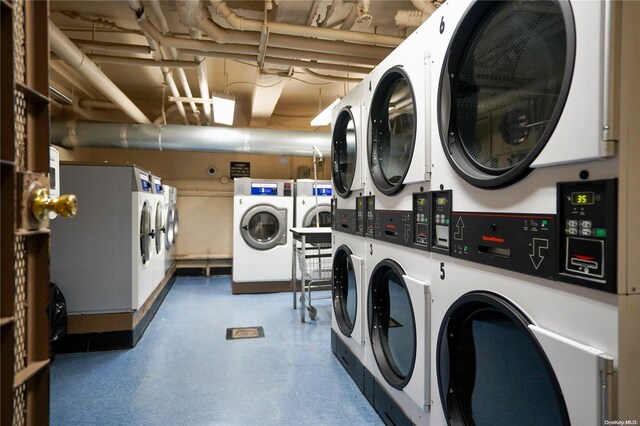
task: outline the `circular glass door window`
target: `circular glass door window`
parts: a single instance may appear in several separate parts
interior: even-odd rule
[[[392,386],[401,390],[410,380],[414,367],[416,355],[416,331],[414,314],[409,293],[403,278],[404,272],[400,266],[394,261],[388,259],[379,263],[375,268],[369,281],[368,310],[370,340],[377,365],[386,381]]]
[[[320,206],[316,209],[315,207],[308,211],[304,218],[303,223],[304,227],[316,227],[317,219],[319,216],[320,223],[320,227],[331,227],[331,212],[329,206]],[[318,213],[316,216],[316,212]]]
[[[437,372],[440,395],[447,417],[452,425],[513,425],[515,418],[518,425],[569,425],[568,412],[555,374],[545,354],[528,326],[531,322],[514,306],[505,299],[492,293],[472,292],[461,297],[451,306],[443,319],[437,342]]]
[[[333,304],[336,321],[342,333],[346,336],[351,336],[355,325],[357,310],[357,300],[358,294],[355,271],[351,258],[352,252],[347,245],[343,245],[338,248],[335,253],[333,263]]]
[[[140,252],[143,264],[146,264],[150,259],[150,241],[152,233],[151,230],[151,209],[149,203],[145,201],[141,212],[140,221],[140,236],[139,234],[140,242]]]
[[[163,223],[163,206],[158,202],[156,207],[155,228],[155,235],[156,233],[155,243],[156,253],[160,253],[163,245],[163,241],[162,232],[166,232],[165,227]]]
[[[287,211],[283,209],[278,209],[270,205],[258,205],[248,210],[244,215],[240,224],[240,232],[245,242],[250,246],[259,250],[268,250],[280,244],[286,244],[286,235]]]
[[[167,216],[165,224],[165,245],[168,250],[172,246],[174,238],[174,214],[175,210],[173,206],[170,206],[167,210]]]
[[[404,179],[410,167],[416,138],[416,117],[414,93],[407,74],[398,66],[387,71],[378,84],[371,102],[368,148],[369,167],[375,187],[386,195],[392,195],[400,191],[404,185]]]
[[[350,108],[346,107],[340,111],[336,120],[334,127],[332,139],[332,180],[337,193],[342,197],[347,197],[350,193],[355,175],[357,158],[357,141],[355,121]]]
[[[459,25],[452,39],[441,75],[439,124],[444,151],[451,165],[461,177],[477,187],[496,188],[507,186],[523,178],[530,170],[530,166],[549,140],[561,115],[571,82],[575,52],[575,34],[570,2],[547,1],[523,2],[478,1],[472,5]]]

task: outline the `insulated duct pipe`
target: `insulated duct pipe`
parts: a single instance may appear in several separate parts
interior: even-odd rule
[[[234,13],[223,0],[210,0],[214,10],[222,16],[229,24],[232,28],[244,31],[246,30],[262,32],[264,26],[268,27],[270,33],[275,33],[295,36],[321,38],[332,40],[340,40],[361,43],[376,44],[394,47],[398,46],[404,39],[399,37],[368,33],[352,31],[346,31],[337,29],[329,28],[312,27],[300,25],[275,22],[268,22],[265,24],[259,20],[250,19],[241,17]]]
[[[149,46],[128,44],[115,43],[77,39],[70,39],[74,44],[80,48],[109,52],[110,53],[118,52],[125,53],[151,54],[151,50]]]
[[[69,120],[51,120],[50,143],[67,148],[84,147],[115,148],[172,151],[195,151],[276,155],[311,156],[315,145],[324,156],[330,156],[331,133],[287,131],[268,129],[240,128],[209,126],[201,127],[177,125],[131,124]]]
[[[132,119],[137,122],[147,124],[151,122],[144,114],[102,71],[98,68],[96,64],[83,54],[77,46],[51,21],[49,21],[49,31],[50,47],[52,51],[66,63],[81,75],[92,83],[101,93],[115,104]]]

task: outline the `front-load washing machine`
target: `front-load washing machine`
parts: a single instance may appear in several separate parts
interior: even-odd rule
[[[291,290],[292,268],[292,240],[289,229],[293,227],[293,215],[294,201],[292,180],[271,180],[244,178],[236,178],[234,182],[233,261],[233,293],[285,291]]]
[[[331,181],[327,180],[314,181],[313,179],[300,179],[295,182],[295,227],[315,227],[319,224],[320,227],[331,227],[331,205],[332,185]],[[330,271],[331,267],[331,248],[314,250],[314,254],[318,256],[318,260],[315,266],[324,271]],[[296,276],[299,281],[301,277],[300,264],[296,261]]]
[[[60,183],[78,196],[81,206],[73,221],[54,221],[51,225],[51,257],[50,268],[52,281],[57,283],[65,295],[69,315],[127,312],[138,310],[147,300],[153,289],[153,241],[151,237],[153,204],[152,183],[149,173],[135,166],[62,164],[60,171]]]
[[[335,231],[332,235],[332,259],[331,263],[332,275],[332,351],[347,371],[363,393],[368,394],[365,390],[365,346],[368,339],[366,328],[366,315],[365,311],[366,297],[365,268],[365,237]]]
[[[433,111],[437,111],[432,136],[432,169],[431,192],[418,195],[428,220],[428,246],[432,253],[433,334],[438,333],[437,349],[433,348],[432,394],[438,389],[439,397],[433,397],[432,423],[438,424],[501,424],[517,418],[521,424],[601,424],[607,417],[607,383],[614,369],[617,355],[617,306],[614,294],[617,290],[617,181],[620,161],[614,154],[615,128],[611,119],[613,76],[610,69],[618,53],[613,49],[615,12],[614,2],[549,1],[535,2],[462,1],[445,3],[430,17],[440,24],[433,36],[432,65]]]
[[[165,276],[165,268],[166,246],[165,244],[167,227],[165,222],[166,218],[166,208],[164,190],[161,178],[156,176],[152,175],[152,184],[154,199],[152,214],[152,232],[154,239],[152,246],[154,257],[154,290],[162,282]]]
[[[507,274],[501,271],[456,259],[446,263],[443,270],[435,269],[432,278],[432,344],[433,373],[431,379],[432,396],[431,425],[504,425],[516,423],[520,425],[601,425],[610,419],[612,380],[618,344],[618,315],[616,295],[586,289],[576,292],[568,292],[553,286],[547,280]]]
[[[169,270],[175,261],[175,248],[176,232],[174,232],[177,228],[177,219],[176,206],[174,202],[172,202],[172,193],[174,189],[173,187],[163,183],[163,189],[165,212],[164,226],[165,226],[164,240],[165,254],[165,263],[164,267],[165,273]]]
[[[365,359],[366,369],[374,377],[373,406],[383,419],[389,419],[392,424],[428,424],[431,403],[430,384],[431,309],[430,262],[419,250],[400,250],[394,245],[383,241],[366,240],[366,303],[365,308],[366,312],[368,340],[365,346]]]
[[[356,197],[362,196],[364,188],[363,172],[365,152],[363,127],[364,123],[364,91],[365,84],[363,80],[343,98],[333,110],[332,124],[331,175],[334,192],[331,205],[333,218],[332,229],[339,231],[353,234],[357,233],[356,229]]]

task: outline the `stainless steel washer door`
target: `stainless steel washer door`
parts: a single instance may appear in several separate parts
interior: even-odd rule
[[[166,233],[166,229],[163,221],[164,213],[164,209],[161,203],[157,203],[156,207],[155,224],[155,232],[156,236],[155,241],[156,253],[160,253],[162,249],[164,239],[162,236],[162,232]]]
[[[176,245],[178,235],[179,233],[179,216],[176,204],[172,204],[172,208],[174,212],[173,215],[173,228],[172,243]]]
[[[240,232],[245,242],[250,246],[258,250],[268,250],[278,245],[282,245],[286,244],[287,232],[287,213],[286,209],[279,209],[270,205],[259,205],[252,208],[245,213],[240,224]]]
[[[165,246],[168,250],[173,245],[174,239],[174,219],[175,211],[173,206],[171,206],[167,209],[167,213],[165,225]]]
[[[140,243],[140,253],[143,265],[149,261],[150,257],[150,240],[152,236],[151,227],[151,208],[148,202],[145,201],[142,208],[140,219],[139,235]]]
[[[331,227],[331,211],[330,206],[326,205],[320,205],[316,208],[315,206],[305,214],[303,221],[303,227],[316,227],[317,217],[318,215],[320,223],[320,227]],[[316,212],[318,212],[318,214],[316,217]]]

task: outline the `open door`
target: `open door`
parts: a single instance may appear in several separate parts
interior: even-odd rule
[[[50,355],[48,305],[49,293],[49,210],[64,215],[72,215],[75,211],[75,197],[51,198],[49,192],[49,127],[48,64],[49,58],[48,31],[48,1],[3,0],[0,4],[0,65],[2,70],[0,84],[1,206],[1,266],[0,323],[1,329],[0,378],[0,424],[26,425],[47,424],[49,416],[49,363]]]

